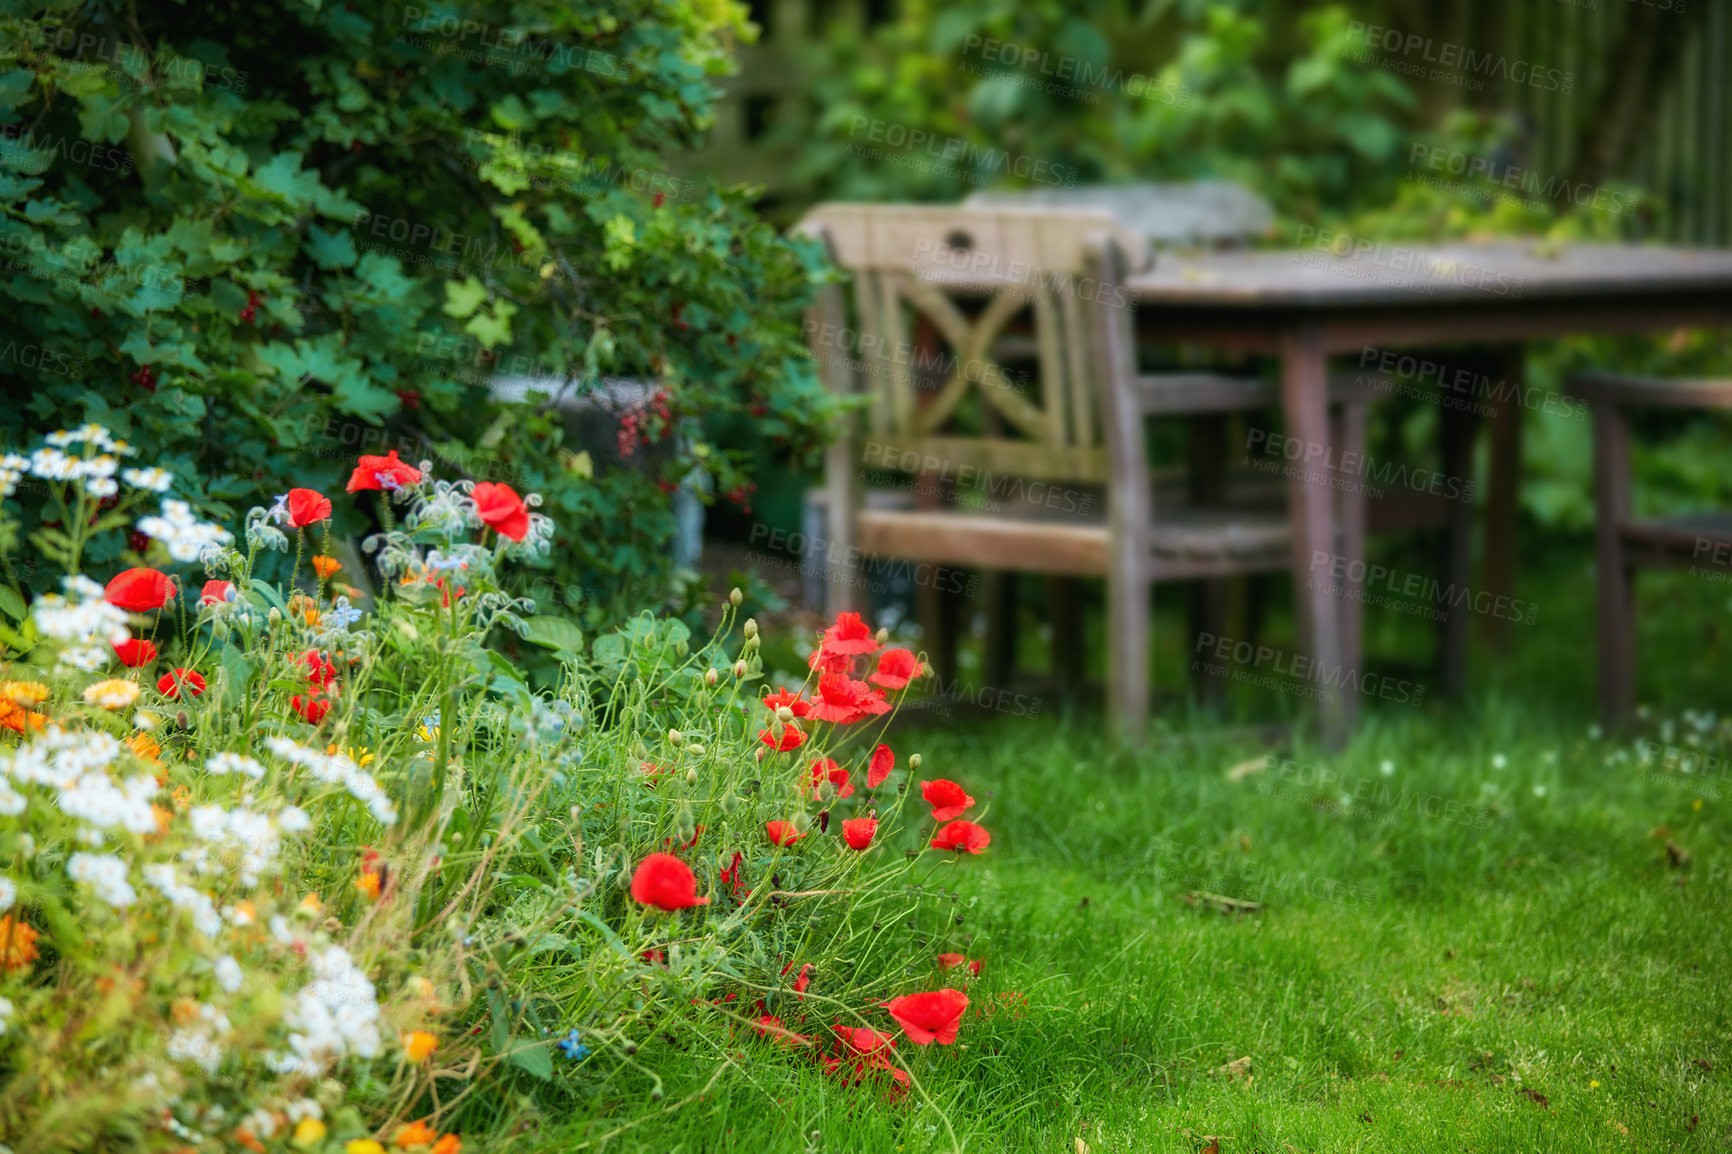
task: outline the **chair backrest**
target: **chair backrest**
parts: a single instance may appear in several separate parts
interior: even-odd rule
[[[824,204],[805,215],[796,230],[825,240],[834,261],[851,275],[847,291],[832,285],[807,322],[809,344],[832,391],[870,395],[869,434],[862,463],[884,471],[931,472],[933,461],[950,470],[969,468],[1045,481],[1103,484],[1110,474],[1101,436],[1098,365],[1093,350],[1101,286],[1089,274],[1089,247],[1105,240],[1132,254],[1143,251],[1138,239],[1111,215],[1100,211],[1048,209],[989,210],[944,206]],[[1037,366],[1036,374],[1007,368],[1007,361]]]
[[[1270,231],[1276,218],[1268,202],[1244,186],[1230,181],[1198,181],[989,191],[974,192],[963,202],[966,207],[997,208],[1057,207],[1098,209],[1110,212],[1152,249],[1193,246],[1242,246]]]

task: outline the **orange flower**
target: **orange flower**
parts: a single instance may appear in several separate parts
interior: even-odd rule
[[[336,558],[322,554],[311,557],[312,567],[321,579],[326,579],[343,568],[341,562]]]
[[[380,878],[378,873],[370,869],[364,871],[354,884],[356,889],[371,900],[377,900],[380,895]]]
[[[426,1060],[438,1047],[438,1040],[433,1034],[418,1030],[404,1033],[401,1039],[402,1047],[411,1062],[420,1063]]]
[[[11,916],[0,917],[0,972],[27,969],[39,957],[35,942],[39,935],[33,927]]]
[[[437,1138],[437,1133],[422,1120],[418,1120],[400,1127],[393,1141],[397,1147],[406,1149],[412,1147],[432,1144]]]
[[[460,1154],[461,1144],[459,1136],[453,1133],[442,1136],[434,1145],[432,1154]]]
[[[141,759],[149,761],[156,761],[161,752],[161,746],[144,732],[140,732],[135,734],[124,743],[133,750]]]
[[[28,729],[42,730],[46,722],[46,716],[20,707],[9,700],[0,699],[0,727],[22,734]]]

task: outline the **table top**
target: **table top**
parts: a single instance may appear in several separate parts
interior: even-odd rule
[[[1417,245],[1382,242],[1341,257],[1324,244],[1287,250],[1158,254],[1152,269],[1127,278],[1127,294],[1142,302],[1209,308],[1314,308],[1391,305],[1423,307],[1427,305],[1601,299],[1619,294],[1633,295],[1732,293],[1732,251],[1632,245],[1552,244],[1548,242],[1521,241],[1480,244]]]

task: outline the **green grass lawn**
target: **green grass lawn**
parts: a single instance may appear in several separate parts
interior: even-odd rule
[[[986,959],[958,1045],[915,1053],[920,1092],[894,1103],[872,1088],[850,1089],[753,1039],[701,1098],[612,1137],[607,1149],[671,1151],[1125,1151],[1206,1149],[1212,1135],[1223,1152],[1443,1150],[1710,1150],[1732,1145],[1732,861],[1726,780],[1638,764],[1629,741],[1591,737],[1591,581],[1560,575],[1547,620],[1518,635],[1510,660],[1478,659],[1470,701],[1413,708],[1377,702],[1349,748],[1329,755],[1301,742],[1272,750],[1241,737],[1209,736],[1207,720],[1167,725],[1172,734],[1135,753],[1112,744],[1087,714],[924,727],[899,742],[982,798],[994,845],[978,860],[934,865],[907,953],[953,950]],[[1727,702],[1719,637],[1703,625],[1724,612],[1726,591],[1677,577],[1646,595],[1675,608],[1645,630],[1643,684],[1659,718]],[[670,1102],[704,1087],[719,1057],[650,1043],[639,1057],[664,1073]],[[618,1123],[573,1121],[564,1136],[595,1139]],[[1257,905],[1233,914],[1203,893]],[[1272,752],[1281,760],[1254,773],[1245,764]],[[1669,726],[1681,746],[1690,725]]]

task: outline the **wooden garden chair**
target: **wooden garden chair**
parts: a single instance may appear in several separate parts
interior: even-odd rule
[[[997,210],[895,205],[825,204],[807,213],[798,230],[822,240],[850,283],[826,286],[807,321],[810,342],[827,386],[840,395],[865,397],[864,430],[853,428],[827,450],[825,492],[831,571],[829,609],[859,608],[861,581],[848,560],[861,555],[937,565],[1108,579],[1109,706],[1135,732],[1141,731],[1148,709],[1149,588],[1157,582],[1285,570],[1294,564],[1289,520],[1281,508],[1187,504],[1151,474],[1144,443],[1145,419],[1279,408],[1278,389],[1261,380],[1206,373],[1139,373],[1128,301],[1119,291],[1127,262],[1143,251],[1139,239],[1103,212],[1049,209]],[[1015,477],[1038,497],[975,510],[931,494],[934,478]],[[1023,387],[1002,365],[1000,333],[1025,312],[1031,314],[1037,387]],[[866,471],[910,472],[926,499],[875,502],[860,483]],[[1363,442],[1363,404],[1353,403],[1361,419],[1344,419],[1344,449],[1357,451]],[[1080,646],[1080,635],[1054,624],[1054,652]],[[938,372],[919,372],[932,358],[923,331],[955,354],[937,358]],[[941,640],[927,647],[942,677],[955,676]]]
[[[1710,573],[1732,575],[1732,512],[1717,512],[1665,518],[1639,518],[1632,508],[1631,411],[1638,408],[1732,409],[1732,381],[1663,380],[1590,373],[1570,380],[1566,391],[1591,405],[1594,430],[1599,652],[1598,685],[1602,722],[1609,728],[1628,723],[1634,710],[1636,689],[1636,630],[1635,575],[1638,568],[1698,567]]]

